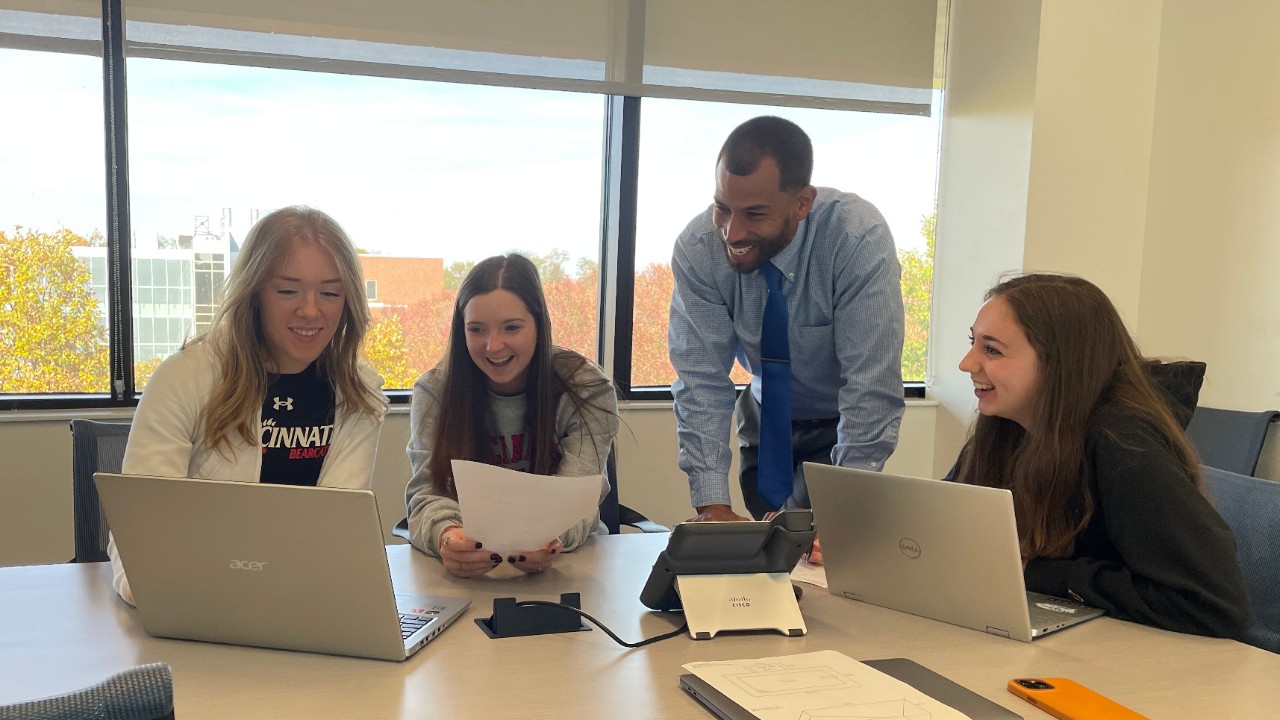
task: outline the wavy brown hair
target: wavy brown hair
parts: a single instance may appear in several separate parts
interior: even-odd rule
[[[220,359],[220,373],[198,417],[202,446],[230,454],[235,434],[251,445],[259,444],[258,431],[254,424],[273,375],[257,302],[257,294],[282,267],[293,248],[302,243],[316,243],[328,252],[337,265],[346,297],[343,313],[333,338],[317,360],[318,368],[334,388],[339,407],[376,417],[382,413],[386,401],[380,393],[369,390],[359,377],[359,349],[370,322],[361,266],[354,246],[342,228],[329,215],[307,206],[289,206],[265,215],[253,226],[246,237],[224,287],[224,297],[209,331],[188,344],[208,342]]]
[[[1036,353],[1041,371],[1040,388],[1033,402],[1029,428],[1002,417],[980,416],[962,453],[956,478],[960,482],[1011,489],[1023,557],[1065,557],[1073,551],[1075,538],[1088,523],[1094,511],[1088,486],[1091,480],[1084,456],[1086,436],[1099,409],[1115,405],[1151,424],[1194,483],[1205,492],[1197,457],[1169,408],[1152,383],[1143,359],[1113,304],[1099,288],[1082,278],[1049,274],[1028,274],[1004,280],[986,293],[986,300],[1003,297]]]
[[[487,258],[470,270],[459,287],[452,318],[448,351],[441,362],[445,375],[438,406],[440,413],[449,415],[437,419],[430,470],[436,493],[457,499],[450,462],[455,459],[485,462],[490,455],[484,446],[486,438],[483,428],[489,410],[487,377],[470,356],[466,343],[464,310],[473,298],[500,289],[507,290],[519,297],[535,322],[537,341],[526,375],[526,425],[531,451],[529,473],[552,476],[557,470],[560,457],[552,451],[556,441],[556,411],[562,397],[568,397],[579,415],[589,408],[612,413],[611,409],[590,404],[581,397],[583,389],[609,383],[603,379],[584,383],[576,377],[588,361],[578,353],[551,345],[551,322],[536,266],[524,256],[512,254]],[[568,363],[565,370],[557,370],[557,361]]]

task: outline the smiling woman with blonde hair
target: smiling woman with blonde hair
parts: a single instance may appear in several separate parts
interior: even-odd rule
[[[367,489],[371,485],[375,451],[386,407],[378,374],[358,361],[358,349],[370,323],[360,264],[353,244],[333,218],[312,208],[294,205],[266,214],[248,233],[224,288],[224,298],[207,333],[194,339],[158,367],[145,388],[133,420],[123,465],[127,474]],[[107,547],[114,571],[113,586],[130,603],[132,596],[114,541]]]

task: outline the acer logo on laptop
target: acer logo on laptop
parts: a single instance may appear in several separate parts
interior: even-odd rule
[[[252,561],[231,559],[229,565],[230,569],[237,570],[264,571],[267,562],[263,561]]]

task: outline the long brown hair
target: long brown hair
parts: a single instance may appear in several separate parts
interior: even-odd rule
[[[1048,274],[1030,274],[1007,279],[986,292],[986,300],[1003,297],[1037,355],[1041,376],[1028,430],[1010,419],[980,415],[960,459],[957,481],[1012,490],[1023,557],[1063,557],[1071,554],[1076,536],[1088,523],[1094,510],[1088,486],[1091,479],[1084,458],[1086,436],[1097,412],[1105,406],[1117,406],[1153,425],[1193,482],[1204,492],[1197,457],[1165,401],[1159,395],[1143,365],[1144,360],[1111,301],[1099,288],[1082,278]]]
[[[208,342],[220,358],[220,374],[199,414],[198,427],[202,428],[201,445],[230,454],[233,434],[256,447],[260,428],[253,426],[271,380],[269,356],[256,298],[258,292],[285,263],[289,254],[298,243],[316,243],[334,257],[347,300],[335,334],[318,359],[318,366],[335,390],[340,408],[377,417],[384,411],[386,400],[379,392],[368,389],[359,374],[359,349],[370,322],[361,267],[354,245],[336,221],[319,210],[304,206],[289,206],[262,217],[248,232],[225,286],[224,297],[208,332],[187,344]]]
[[[486,376],[471,358],[466,344],[464,310],[473,298],[502,288],[518,296],[535,322],[537,340],[526,374],[526,425],[530,455],[529,473],[543,475],[555,474],[560,458],[552,449],[556,444],[556,412],[561,398],[567,396],[573,404],[575,413],[582,414],[589,408],[612,413],[612,409],[595,406],[581,398],[583,389],[608,383],[606,379],[584,382],[576,377],[588,361],[578,353],[552,345],[550,317],[536,266],[524,256],[512,254],[487,258],[471,269],[459,287],[452,318],[448,351],[442,361],[445,376],[441,392],[430,469],[436,494],[456,498],[451,466],[452,459],[484,461],[491,455],[484,445],[487,437],[482,430],[489,411],[489,390]]]

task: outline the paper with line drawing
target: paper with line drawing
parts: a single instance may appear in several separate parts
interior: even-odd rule
[[[907,684],[835,651],[820,651],[811,653],[747,660],[695,662],[683,666],[762,720],[967,720],[967,716]]]

